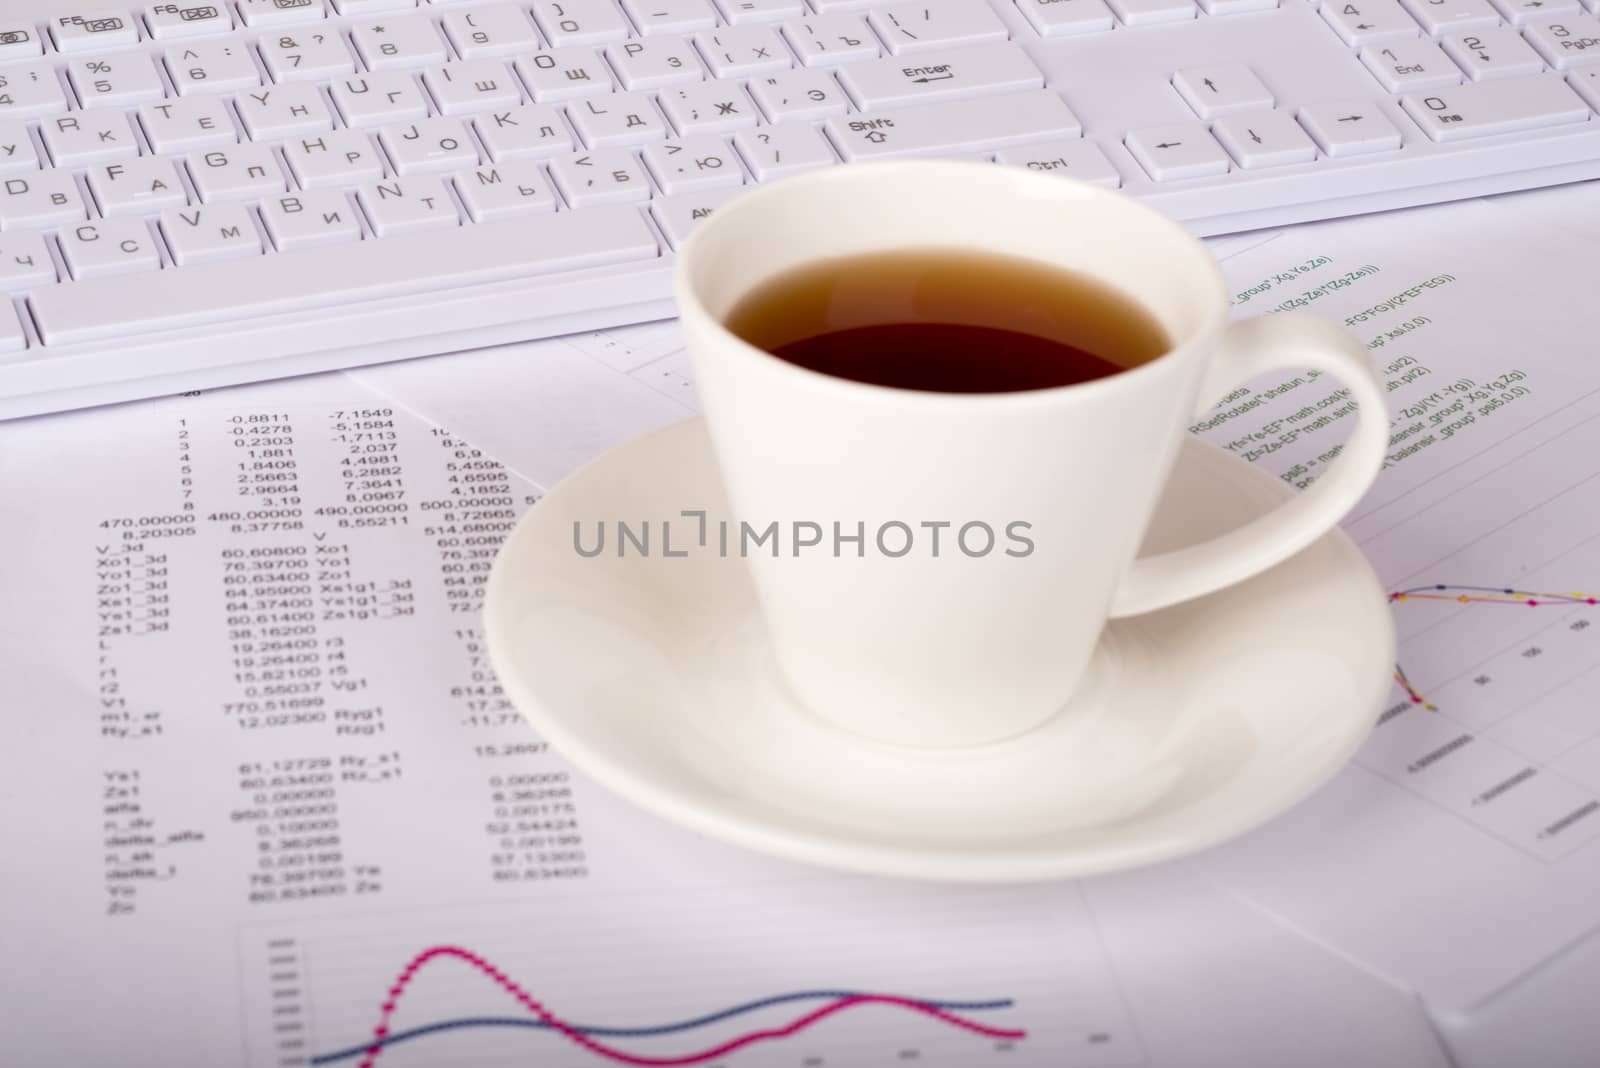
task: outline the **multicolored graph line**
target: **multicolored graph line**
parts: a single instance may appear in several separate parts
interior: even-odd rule
[[[1600,595],[1581,592],[1540,592],[1513,588],[1444,584],[1432,584],[1391,592],[1388,599],[1391,604],[1413,601],[1436,601],[1466,604],[1484,603],[1535,608],[1574,605],[1600,606]],[[1401,665],[1396,664],[1394,678],[1406,693],[1413,704],[1421,705],[1430,711],[1438,711],[1437,706],[1428,701],[1408,679]]]
[[[698,1018],[666,1025],[628,1028],[579,1025],[562,1019],[547,1010],[508,976],[479,955],[455,946],[434,946],[417,954],[402,970],[390,988],[371,1041],[311,1058],[311,1065],[322,1065],[361,1056],[360,1068],[371,1068],[386,1046],[435,1033],[467,1027],[527,1027],[557,1031],[574,1044],[598,1056],[622,1064],[649,1066],[693,1065],[720,1058],[751,1044],[790,1037],[830,1016],[856,1006],[881,1003],[928,1016],[954,1027],[995,1039],[1014,1040],[1026,1038],[1026,1030],[991,1027],[956,1015],[950,1010],[979,1011],[1012,1007],[1012,999],[960,1002],[914,999],[894,995],[841,990],[795,992],[753,1001]],[[484,1017],[449,1020],[394,1033],[389,1026],[398,1001],[420,968],[439,958],[453,958],[466,962],[503,988],[533,1015],[534,1019]],[[825,998],[828,1002],[780,1028],[753,1031],[701,1051],[673,1056],[650,1056],[635,1054],[597,1040],[594,1036],[615,1037],[645,1037],[687,1031],[776,1004]]]
[[[1600,596],[1586,593],[1542,592],[1508,588],[1435,584],[1392,592],[1388,597],[1391,603],[1419,600],[1446,601],[1460,603],[1489,603],[1533,607],[1576,604],[1600,605]]]

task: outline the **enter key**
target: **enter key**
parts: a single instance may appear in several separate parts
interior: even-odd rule
[[[910,55],[845,64],[836,71],[841,82],[859,109],[863,109],[1044,87],[1044,76],[1022,48],[1007,41],[920,52]]]

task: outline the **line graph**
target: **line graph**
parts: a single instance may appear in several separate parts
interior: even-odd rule
[[[1489,604],[1532,608],[1564,606],[1600,606],[1600,595],[1584,592],[1535,591],[1509,587],[1451,584],[1440,583],[1421,585],[1393,591],[1387,596],[1391,605],[1412,602],[1440,602],[1456,604]],[[1423,706],[1429,711],[1438,711],[1438,706],[1429,700],[1409,679],[1402,665],[1397,662],[1394,674],[1395,681],[1404,691],[1412,704]]]
[[[705,1063],[758,1043],[791,1037],[831,1016],[858,1006],[880,1004],[931,1017],[951,1027],[994,1039],[1021,1040],[1028,1034],[1024,1029],[994,1027],[954,1013],[1010,1008],[1014,1002],[1008,998],[979,1001],[939,1001],[857,991],[802,991],[752,1001],[697,1018],[670,1024],[635,1028],[580,1025],[565,1020],[549,1011],[517,982],[480,955],[458,946],[440,945],[418,952],[399,973],[380,1008],[380,1018],[368,1042],[310,1058],[313,1065],[330,1064],[360,1056],[360,1068],[372,1068],[385,1049],[400,1042],[466,1027],[530,1027],[554,1031],[596,1056],[621,1064],[664,1067]],[[399,1001],[418,972],[433,961],[449,958],[461,960],[501,987],[535,1017],[531,1019],[478,1017],[450,1020],[397,1032],[389,1026]],[[597,1038],[658,1036],[688,1031],[776,1004],[825,999],[827,1003],[798,1017],[785,1026],[751,1031],[702,1050],[670,1056],[637,1054],[601,1041]]]
[[[1098,1068],[1132,1068],[1147,1061],[1088,907],[1076,893],[1043,895],[1027,885],[968,888],[872,881],[806,872],[717,883],[698,878],[663,879],[652,854],[629,838],[629,866],[578,885],[500,900],[399,904],[385,910],[278,919],[238,930],[250,1068],[527,1068],[636,1065],[642,1068],[786,1068],[913,1063],[926,1068]],[[660,852],[669,858],[697,843],[668,838]],[[773,885],[802,889],[773,904]],[[724,859],[710,850],[689,855],[713,865]]]

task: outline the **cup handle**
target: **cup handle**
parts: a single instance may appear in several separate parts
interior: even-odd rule
[[[1341,381],[1357,405],[1357,425],[1334,463],[1313,484],[1290,501],[1238,529],[1191,547],[1136,559],[1114,595],[1109,615],[1117,617],[1147,612],[1210,593],[1258,573],[1300,551],[1336,525],[1368,490],[1381,468],[1389,437],[1386,395],[1363,346],[1343,328],[1313,317],[1272,315],[1231,323],[1204,381],[1196,414],[1203,414],[1230,388],[1272,369],[1317,370]]]

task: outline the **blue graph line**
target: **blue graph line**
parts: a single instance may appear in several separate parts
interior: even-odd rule
[[[835,1000],[859,996],[862,992],[843,990],[819,990],[784,994],[742,1004],[706,1016],[666,1025],[627,1028],[573,1024],[573,1029],[586,1035],[602,1037],[650,1037],[686,1031],[774,1005],[796,1001],[822,999]],[[547,1029],[549,1025],[542,1021],[523,1017],[472,1017],[442,1021],[389,1034],[381,1040],[370,1040],[342,1050],[314,1056],[310,1060],[310,1065],[324,1065],[358,1056],[375,1046],[386,1046],[436,1033],[463,1028],[505,1027]],[[978,1011],[1008,1008],[1015,1004],[1012,998],[981,1001],[944,1001],[916,999],[928,1007],[954,1011]]]

